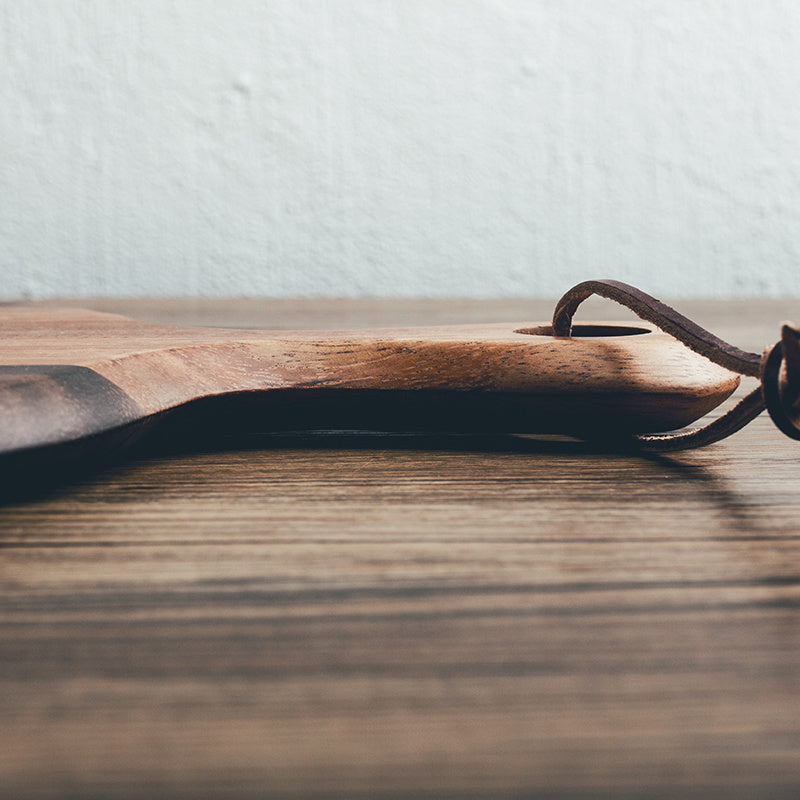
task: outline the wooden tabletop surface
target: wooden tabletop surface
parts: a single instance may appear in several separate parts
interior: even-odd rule
[[[508,437],[253,434],[197,443],[186,450],[155,444],[105,472],[26,496],[5,497],[0,521],[0,796],[20,798],[285,797],[409,798],[414,797],[787,797],[800,797],[800,443],[785,438],[762,416],[738,435],[702,450],[657,457],[598,452],[578,443]],[[83,305],[155,321],[273,328],[548,320],[551,301],[257,301],[84,301]],[[758,350],[778,339],[780,322],[800,313],[800,301],[706,303],[678,302],[680,310],[739,346]],[[629,319],[629,312],[598,302],[578,316]]]

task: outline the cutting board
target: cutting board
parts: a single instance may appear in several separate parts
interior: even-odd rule
[[[528,323],[337,331],[236,330],[155,325],[97,311],[11,304],[0,309],[0,457],[52,455],[64,451],[74,458],[89,450],[116,446],[157,426],[160,431],[188,419],[198,440],[221,428],[245,425],[260,431],[313,430],[427,431],[485,433],[564,434],[586,438],[609,437],[674,430],[688,425],[721,403],[738,386],[738,376],[698,355],[648,323],[576,324],[570,337],[553,337],[550,325]]]

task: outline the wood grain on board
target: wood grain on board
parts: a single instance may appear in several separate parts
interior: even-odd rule
[[[5,498],[0,525],[0,795],[18,797],[641,797],[796,797],[800,789],[800,450],[763,416],[742,432],[707,449],[666,456],[637,456],[559,440],[481,435],[234,434],[184,449],[154,443],[129,461],[24,498]],[[792,304],[751,304],[747,318],[725,304],[696,304],[690,315],[721,336],[754,351],[775,340]],[[319,305],[327,327],[356,325],[374,304]],[[153,304],[149,313],[170,322],[196,322],[197,304]],[[270,328],[299,327],[291,304],[263,304]],[[230,326],[253,325],[249,305],[204,310]],[[495,304],[493,318],[524,319],[511,302]],[[386,326],[399,323],[409,304],[382,310]],[[430,325],[451,311],[428,308]],[[465,320],[483,309],[462,304]],[[534,303],[531,321],[548,318]]]
[[[326,428],[376,430],[595,434],[657,432],[684,427],[716,407],[738,387],[738,377],[693,352],[650,325],[576,325],[571,338],[553,337],[548,324],[506,323],[333,331],[238,330],[157,325],[99,311],[22,305],[0,307],[0,455],[69,443],[149,420],[193,402],[216,400],[215,410],[222,419],[247,413],[261,418],[262,430]]]

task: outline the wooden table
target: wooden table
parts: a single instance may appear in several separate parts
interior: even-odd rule
[[[0,510],[0,789],[2,797],[610,797],[800,797],[800,444],[782,437],[763,416],[732,439],[702,450],[661,457],[603,453],[572,442],[503,438],[349,435],[237,437],[183,453],[156,447],[131,462],[27,500],[11,497]],[[159,322],[299,327],[547,319],[553,303],[514,300],[485,302],[83,302]],[[680,309],[734,343],[757,350],[778,338],[778,323],[798,309],[797,301],[749,303],[678,303]],[[629,319],[627,311],[598,302],[581,316]]]

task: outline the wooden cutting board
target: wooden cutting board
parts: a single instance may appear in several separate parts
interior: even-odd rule
[[[188,328],[144,323],[113,314],[75,309],[14,305],[0,308],[0,456],[29,455],[80,445],[73,453],[121,442],[161,421],[177,420],[189,413],[198,438],[219,426],[247,424],[261,430],[326,429],[401,431],[421,430],[565,434],[583,437],[624,435],[672,430],[688,425],[721,403],[738,386],[739,376],[706,360],[647,323],[575,325],[571,338],[554,337],[548,324],[498,324],[321,332]]]

